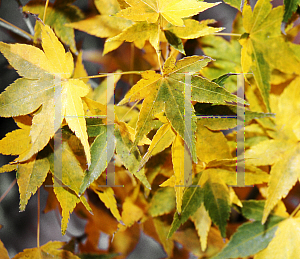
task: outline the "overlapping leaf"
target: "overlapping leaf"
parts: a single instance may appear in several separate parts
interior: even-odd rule
[[[165,1],[159,0],[125,0],[131,6],[122,10],[116,15],[121,17],[135,21],[146,21],[149,23],[156,23],[161,15],[165,19],[170,23],[177,26],[183,26],[184,24],[182,18],[190,17],[211,7],[219,3],[212,3],[200,2],[196,0],[169,0]]]
[[[18,158],[20,162],[28,159],[46,146],[50,139],[59,128],[64,118],[71,129],[81,141],[84,147],[87,161],[89,165],[91,159],[83,107],[82,101],[81,97],[85,96],[89,91],[89,87],[81,80],[70,78],[73,72],[74,67],[73,60],[71,53],[65,53],[64,47],[58,40],[48,25],[42,27],[42,44],[44,52],[37,48],[29,45],[21,44],[9,44],[1,43],[0,50],[22,77],[9,86],[0,96],[1,103],[0,108],[0,116],[6,117],[23,115],[35,112],[34,115],[30,132],[31,142],[31,149]]]
[[[79,259],[79,257],[68,251],[62,249],[62,247],[66,244],[63,242],[55,241],[51,241],[40,247],[28,249],[26,249],[22,252],[18,254],[13,259],[30,258],[58,258]]]
[[[299,78],[295,78],[279,97],[272,95],[271,102],[273,111],[277,113],[275,118],[276,120],[277,138],[264,141],[246,151],[245,157],[249,159],[247,163],[257,166],[262,165],[273,165],[270,174],[270,180],[268,190],[268,194],[262,221],[265,222],[269,213],[281,198],[285,198],[288,192],[297,181],[299,178],[299,158],[300,154],[299,139],[299,121],[298,117],[299,112],[299,108],[296,100],[300,97],[299,86]]]
[[[128,27],[134,24],[130,20],[115,16],[115,14],[121,10],[121,9],[117,0],[111,1],[107,0],[103,1],[95,0],[95,4],[97,9],[102,15],[97,15],[77,22],[73,22],[66,25],[68,27],[74,28],[85,32],[98,37],[105,38],[113,37],[119,34]],[[115,49],[121,45],[123,41],[115,41],[112,43],[106,41],[104,49],[104,54]]]
[[[75,22],[83,18],[83,13],[77,6],[70,4],[75,1],[67,1],[57,0],[54,4],[50,3],[47,8],[45,23],[46,24],[53,28],[56,34],[61,40],[71,48],[72,52],[76,53],[77,51],[75,41],[75,37],[73,28],[66,27],[65,24],[68,23]],[[43,19],[43,17],[45,6],[45,2],[40,0],[33,0],[28,3],[23,7],[23,11],[27,12],[27,11],[32,13],[37,14],[40,19]],[[34,34],[35,40],[41,37],[41,24],[36,22],[35,31],[35,36]],[[56,22],[59,20],[61,22]]]
[[[126,94],[124,99],[119,104],[123,104],[129,101],[135,101],[144,99],[136,129],[137,133],[134,143],[135,146],[141,139],[145,135],[150,131],[153,126],[153,120],[155,115],[164,111],[172,126],[186,142],[191,153],[194,161],[196,161],[195,144],[195,137],[188,132],[190,127],[193,134],[196,128],[193,107],[191,106],[192,112],[191,125],[187,125],[184,115],[185,109],[185,97],[184,92],[186,87],[191,87],[191,100],[201,102],[205,102],[219,104],[224,104],[228,101],[234,102],[238,101],[244,103],[244,102],[228,92],[223,88],[214,83],[199,76],[191,76],[191,85],[185,83],[185,76],[187,72],[196,73],[200,71],[211,59],[202,57],[194,56],[180,60],[175,64],[175,60],[172,56],[167,60],[164,66],[163,75],[158,74],[153,71],[147,71],[142,74],[142,79]],[[188,134],[185,136],[185,131]]]
[[[258,0],[252,13],[250,5],[245,5],[243,9],[243,22],[246,33],[243,34],[240,40],[243,48],[241,53],[242,57],[242,64],[243,72],[246,73],[252,70],[256,82],[268,111],[270,111],[269,99],[270,85],[270,77],[271,69],[276,68],[287,73],[299,72],[299,61],[291,48],[292,45],[288,45],[281,34],[281,23],[283,15],[283,6],[280,6],[273,9],[269,0]],[[278,55],[273,55],[275,50]]]

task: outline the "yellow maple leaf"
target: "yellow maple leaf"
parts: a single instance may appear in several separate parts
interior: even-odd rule
[[[253,11],[249,5],[245,5],[243,9],[243,24],[246,32],[241,37],[240,42],[243,47],[241,53],[242,57],[241,62],[244,74],[252,70],[256,82],[260,91],[267,109],[270,110],[269,102],[270,80],[271,69],[276,68],[287,73],[291,73],[295,72],[299,74],[299,61],[292,49],[296,46],[287,43],[281,33],[281,23],[283,18],[284,10],[283,6],[280,6],[273,9],[269,0],[258,0]]]
[[[44,148],[59,128],[64,118],[65,118],[70,128],[80,140],[84,148],[87,161],[90,165],[91,158],[86,127],[85,116],[81,98],[88,94],[89,88],[84,82],[78,79],[71,79],[74,68],[73,59],[70,52],[66,53],[64,47],[58,40],[53,31],[47,25],[42,27],[42,45],[44,52],[38,48],[33,46],[22,44],[12,44],[0,43],[0,50],[16,70],[22,78],[18,79],[5,90],[0,96],[0,116],[7,117],[23,115],[34,112],[34,116],[30,132],[31,140],[31,149],[26,153],[19,157],[19,161],[24,161],[28,159],[33,155]]]
[[[271,95],[270,101],[272,109],[276,114],[275,120],[276,124],[274,138],[263,141],[254,146],[245,152],[246,164],[257,166],[266,165],[272,165],[270,173],[270,180],[268,186],[268,193],[262,220],[263,224],[265,222],[269,214],[276,204],[283,198],[287,196],[288,192],[300,178],[299,170],[300,166],[300,158],[299,131],[298,127],[299,123],[299,116],[300,108],[298,100],[300,96],[300,92],[299,87],[300,79],[298,76],[286,87],[280,96]]]
[[[295,218],[291,217],[279,223],[274,237],[266,248],[255,255],[254,259],[283,259],[298,258],[299,256],[300,250],[298,245],[300,241],[300,218]]]
[[[14,258],[15,259],[28,258],[63,258],[74,259],[78,259],[80,258],[69,251],[61,249],[65,244],[65,242],[55,241],[50,241],[44,245],[36,248],[24,249],[24,251],[17,254]]]
[[[183,18],[190,17],[218,4],[219,3],[210,3],[202,2],[195,0],[125,0],[131,6],[122,10],[117,14],[118,17],[122,17],[134,21],[146,21],[149,23],[156,23],[161,16],[170,23],[176,26],[184,26]]]
[[[208,235],[212,222],[210,216],[209,218],[209,214],[205,208],[204,204],[202,203],[201,205],[194,214],[190,217],[191,219],[194,223],[197,230],[198,235],[199,235],[201,247],[202,251],[205,251],[207,247],[207,241]]]

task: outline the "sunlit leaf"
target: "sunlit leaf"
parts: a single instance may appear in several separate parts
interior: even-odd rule
[[[62,249],[62,248],[65,244],[64,242],[54,241],[50,241],[44,245],[37,248],[26,249],[15,256],[14,259],[31,258],[37,259],[40,258],[58,258],[75,259],[79,259],[79,257],[68,251]]]
[[[283,221],[278,224],[278,229],[276,230],[274,238],[272,239],[267,248],[261,251],[255,255],[255,259],[267,259],[271,258],[277,259],[281,259],[296,258],[299,254],[299,248],[296,244],[299,242],[300,238],[299,229],[300,231],[300,217],[296,218],[289,218]]]
[[[146,21],[149,23],[156,23],[160,15],[170,23],[177,26],[183,26],[184,24],[182,18],[184,18],[192,16],[207,9],[220,3],[212,3],[200,2],[196,0],[170,0],[166,1],[158,0],[150,1],[152,0],[145,0],[141,1],[137,0],[125,0],[131,6],[122,10],[116,15],[121,17],[135,21]]]
[[[49,26],[42,26],[42,44],[44,52],[33,46],[22,44],[10,44],[0,43],[0,50],[12,65],[23,78],[18,79],[5,90],[0,96],[1,103],[0,108],[0,115],[4,117],[23,115],[33,112],[39,108],[33,119],[33,124],[31,128],[31,147],[30,151],[23,155],[21,160],[26,160],[46,146],[50,139],[59,128],[64,117],[70,127],[81,141],[84,147],[88,165],[90,162],[90,153],[86,130],[86,125],[84,117],[84,112],[81,97],[85,96],[89,91],[88,86],[80,80],[76,79],[70,79],[74,68],[73,59],[70,52],[66,53],[64,48],[55,35]],[[58,112],[61,118],[55,120],[54,114]],[[55,89],[61,89],[60,91]]]
[[[46,15],[45,24],[46,24],[53,28],[57,36],[66,44],[71,48],[72,52],[76,53],[77,51],[75,41],[75,37],[73,28],[69,28],[64,25],[67,23],[75,22],[83,18],[83,14],[81,10],[76,6],[69,3],[65,1],[64,2],[60,1],[56,1],[53,5],[51,2],[48,6]],[[44,10],[45,6],[45,2],[40,0],[33,0],[28,3],[23,7],[23,11],[28,11],[35,14],[38,14],[39,18],[43,19]],[[41,37],[41,24],[36,22],[35,33],[35,40]],[[56,22],[59,20],[61,22]]]

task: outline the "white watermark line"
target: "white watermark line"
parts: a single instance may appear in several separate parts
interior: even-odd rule
[[[192,101],[191,94],[191,74],[189,73],[185,73],[185,82],[184,87],[185,85],[184,91],[185,95],[184,112],[184,125],[185,123],[184,132],[184,186],[188,186],[192,184],[192,154],[191,156],[192,151],[188,149],[190,148],[188,147],[192,148],[193,143],[192,142],[192,138],[193,134],[192,129],[192,106],[191,99]]]
[[[244,103],[241,107],[237,105],[237,117],[239,120],[237,119],[237,129],[236,142],[237,140],[236,156],[238,156],[242,157],[242,161],[237,162],[236,166],[237,178],[237,186],[241,187],[245,187],[245,162],[244,158],[245,146],[245,106]],[[237,74],[237,97],[243,99],[244,101],[244,94],[245,90],[244,85],[244,76],[243,74],[239,74],[238,76]]]

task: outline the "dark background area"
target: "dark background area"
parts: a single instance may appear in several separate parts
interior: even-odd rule
[[[24,212],[19,212],[19,198],[18,185],[14,186],[0,204],[0,223],[3,227],[0,231],[0,238],[9,252],[10,257],[15,256],[18,252],[22,251],[26,248],[31,248],[36,247],[37,211],[37,193],[30,199]],[[57,212],[52,211],[46,214],[41,213],[41,229],[40,244],[42,245],[51,240],[55,240],[66,241],[70,240],[70,235],[79,236],[84,233],[85,221],[80,219],[74,214],[71,215],[70,221],[68,227],[68,235],[61,237],[60,226],[60,217]],[[76,41],[81,43],[86,59],[84,63],[89,75],[93,75],[99,72],[107,72],[101,60],[92,62],[87,59],[92,55],[97,58],[102,59],[101,55],[98,50],[102,48],[104,40],[95,37],[82,32],[76,31]],[[202,13],[198,16],[200,20],[209,19],[216,19],[218,22],[217,26],[227,27],[223,32],[231,32],[231,24],[236,14],[236,10],[225,4],[221,4],[213,8]],[[137,247],[133,253],[128,256],[128,259],[141,258],[148,259],[164,258],[164,253],[159,244],[143,234]],[[2,0],[0,7],[0,17],[22,29],[28,31],[27,27],[18,8],[18,3],[14,0]],[[11,68],[5,58],[0,53],[0,92],[17,79],[18,75],[15,70]],[[18,42],[27,44],[27,40],[0,26],[0,41],[8,43]],[[0,140],[4,137],[6,133],[11,131],[17,128],[12,118],[0,118]],[[0,174],[0,196],[6,191],[15,178],[15,172]],[[84,11],[93,12],[93,0],[77,0],[74,4],[80,7]],[[47,197],[47,193],[44,188],[41,188],[41,211],[45,206]],[[13,159],[12,157],[0,155],[0,166],[6,164]],[[23,1],[20,2],[24,5],[29,1]],[[32,25],[35,21],[31,18]],[[251,1],[252,5],[256,1]],[[115,55],[120,55],[117,51]],[[103,240],[104,244],[108,240]],[[218,2],[216,1],[206,1],[209,2]]]

